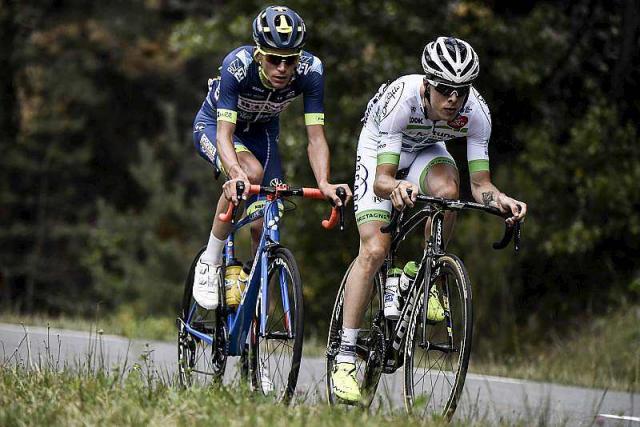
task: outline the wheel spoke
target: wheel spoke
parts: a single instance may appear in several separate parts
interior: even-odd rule
[[[366,365],[374,351],[378,358],[382,362],[382,344],[384,337],[380,336],[381,332],[376,325],[376,318],[382,310],[380,275],[376,274],[374,278],[374,292],[371,300],[367,307],[357,341],[356,362],[356,377],[361,387],[361,392],[369,399],[362,404],[367,407],[371,402],[376,391],[381,373],[380,368]],[[354,263],[352,263],[345,274],[338,292],[331,317],[331,321],[329,329],[329,338],[327,346],[326,377],[327,394],[330,404],[340,403],[333,394],[331,376],[340,341],[340,332],[342,328],[342,317],[344,298],[344,288],[347,277]]]
[[[439,271],[439,276],[433,279],[433,286],[437,286],[440,302],[445,310],[445,320],[422,324],[423,310],[428,309],[422,306],[423,296],[418,296],[420,302],[411,320],[406,343],[405,360],[405,388],[407,407],[426,415],[437,414],[450,418],[456,406],[463,387],[469,356],[471,340],[471,314],[470,289],[466,273],[460,267],[461,263],[455,261],[452,256],[444,256],[438,259],[440,266],[433,271]],[[425,330],[426,345],[419,345]]]
[[[289,251],[280,249],[270,267],[268,275],[268,316],[264,335],[258,333],[251,354],[255,361],[251,363],[255,368],[253,375],[254,386],[263,392],[269,394],[273,393],[279,399],[287,402],[290,398],[290,392],[294,389],[301,356],[302,342],[301,330],[297,330],[302,319],[302,296],[299,276],[292,257]],[[283,299],[283,292],[287,296],[289,307],[286,311]],[[268,378],[269,384],[262,382]],[[272,390],[265,390],[266,386]],[[260,304],[266,303],[260,300]],[[280,288],[284,285],[285,289]]]

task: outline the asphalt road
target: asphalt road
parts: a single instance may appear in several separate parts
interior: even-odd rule
[[[489,421],[511,420],[533,425],[619,425],[640,427],[640,394],[634,394],[519,380],[515,379],[469,374],[466,379],[464,394],[455,416],[462,421],[485,419]],[[6,324],[0,324],[0,364],[11,365],[18,363],[33,367],[47,365],[55,368],[87,366],[117,367],[128,369],[137,364],[150,369],[160,377],[173,381],[175,377],[177,353],[176,344],[156,341],[130,340],[116,336],[91,334],[83,332]],[[303,358],[297,389],[298,401],[313,403],[326,400],[324,394],[324,360],[320,358]],[[402,411],[402,368],[396,374],[383,376],[377,395],[376,404],[395,411]],[[231,382],[238,378],[232,362],[224,380]]]

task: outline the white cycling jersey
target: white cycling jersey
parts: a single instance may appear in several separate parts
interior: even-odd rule
[[[420,91],[423,80],[423,75],[406,75],[389,84],[382,85],[374,97],[369,101],[364,119],[364,126],[359,138],[356,160],[353,205],[358,226],[370,221],[388,222],[392,206],[391,201],[376,196],[374,190],[376,167],[381,164],[395,164],[402,173],[403,178],[418,185],[421,193],[427,194],[425,183],[428,172],[434,165],[445,163],[456,167],[455,161],[448,151],[445,142],[454,138],[467,137],[467,158],[470,172],[489,170],[488,143],[491,131],[490,113],[486,103],[475,88],[471,88],[467,101],[455,119],[449,122],[426,119]]]
[[[488,144],[491,132],[491,120],[488,106],[477,90],[472,87],[466,102],[455,119],[449,122],[429,120],[425,115],[420,89],[423,81],[424,75],[406,75],[388,84],[383,84],[368,104],[364,119],[364,126],[370,133],[379,137],[377,152],[378,164],[388,163],[399,164],[400,152],[415,152],[439,142],[466,136],[467,142],[467,157],[470,172],[489,170]]]

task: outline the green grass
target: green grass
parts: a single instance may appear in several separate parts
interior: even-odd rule
[[[624,306],[606,316],[592,320],[574,332],[562,337],[558,336],[550,337],[544,348],[531,346],[518,357],[490,357],[483,360],[479,355],[472,359],[471,370],[476,373],[496,375],[582,386],[626,391],[640,393],[640,306]]]
[[[105,334],[118,335],[133,339],[140,339],[170,341],[175,341],[176,335],[175,317],[140,317],[135,315],[132,309],[123,308],[114,314],[97,316],[93,319],[75,318],[66,316],[58,317],[52,317],[44,315],[23,315],[5,312],[0,314],[0,322],[18,324],[23,324],[27,326],[36,326],[85,331],[94,331],[101,330]]]
[[[636,392],[640,392],[640,318],[640,306],[627,306],[609,315],[593,320],[581,328],[563,337],[555,336],[546,342],[544,348],[530,346],[516,355],[486,356],[479,354],[472,355],[471,372],[566,384]],[[119,335],[134,339],[149,339],[175,341],[176,333],[174,318],[153,317],[140,319],[130,310],[125,309],[116,314],[92,320],[65,318],[50,318],[42,316],[23,316],[5,313],[0,315],[0,322],[21,323],[25,325],[91,331],[101,330],[106,334]],[[304,354],[308,357],[324,357],[326,342],[324,336],[306,337],[304,345]],[[481,331],[476,331],[476,339],[480,339]]]
[[[171,381],[153,377],[147,367],[136,365],[127,371],[99,372],[94,374],[85,369],[57,372],[50,370],[26,370],[20,367],[0,368],[0,425],[8,427],[31,425],[64,426],[102,425],[163,426],[223,425],[228,426],[333,426],[337,427],[360,426],[416,426],[420,425],[445,426],[444,421],[436,419],[427,420],[409,416],[400,411],[386,413],[341,407],[331,408],[324,404],[298,404],[288,407],[276,404],[269,398],[257,396],[242,388],[193,388],[185,390],[173,385]],[[486,425],[485,420],[466,420],[458,425]]]

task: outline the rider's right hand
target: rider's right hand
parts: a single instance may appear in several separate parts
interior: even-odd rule
[[[399,211],[403,210],[405,206],[413,207],[419,192],[419,189],[417,185],[408,181],[400,180],[390,195],[390,198],[395,209]],[[411,194],[409,197],[407,190],[411,190]]]
[[[242,181],[244,184],[245,191],[242,195],[242,200],[247,200],[247,193],[250,186],[250,182],[247,176],[244,171],[239,168],[235,169],[237,171],[233,177],[224,183],[223,188],[223,193],[225,198],[230,201],[236,206],[238,205],[240,201],[237,196],[236,183]]]

